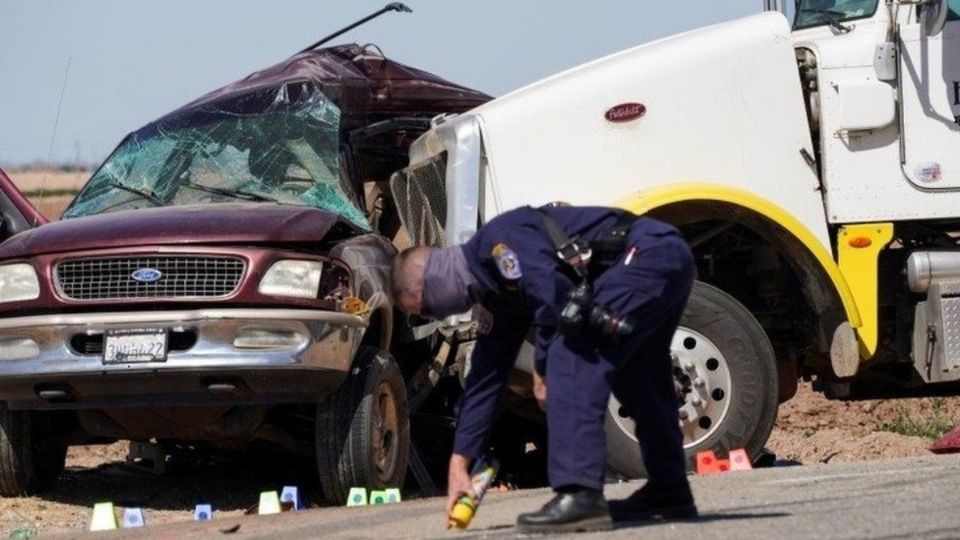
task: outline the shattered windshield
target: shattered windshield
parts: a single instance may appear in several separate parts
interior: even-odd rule
[[[795,28],[805,28],[863,18],[870,17],[875,14],[878,4],[878,0],[800,0],[798,4],[795,22]]]
[[[80,192],[62,217],[70,218],[141,208],[236,202],[254,202],[309,206],[334,212],[363,229],[369,231],[368,221],[358,206],[348,176],[341,168],[339,137],[340,109],[309,82],[299,82],[256,92],[230,100],[202,106],[165,118],[130,135],[101,167]]]

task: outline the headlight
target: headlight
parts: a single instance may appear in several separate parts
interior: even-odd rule
[[[259,285],[259,292],[266,295],[283,296],[305,298],[314,298],[318,296],[320,281],[322,273],[322,263],[314,261],[292,260],[282,260],[273,264],[263,277]]]
[[[39,299],[40,289],[37,275],[31,264],[20,263],[0,266],[0,303]]]

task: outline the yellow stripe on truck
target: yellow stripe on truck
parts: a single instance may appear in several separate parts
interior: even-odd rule
[[[801,243],[813,255],[832,282],[842,303],[850,325],[857,330],[862,352],[868,352],[871,356],[876,348],[877,331],[876,294],[876,262],[874,257],[872,276],[874,286],[871,298],[866,287],[857,288],[857,292],[864,295],[863,299],[854,295],[844,275],[860,278],[860,272],[869,271],[865,267],[866,261],[857,256],[857,267],[850,269],[857,274],[846,274],[834,261],[831,254],[803,224],[792,215],[775,204],[752,193],[722,185],[691,183],[652,188],[620,199],[614,205],[638,214],[644,214],[663,206],[690,201],[713,201],[733,204],[756,212],[782,227]],[[860,300],[874,307],[871,311],[862,312],[858,308]]]
[[[893,225],[889,223],[850,225],[841,228],[837,239],[839,267],[851,289],[864,324],[857,329],[859,340],[861,358],[867,359],[872,357],[876,351],[878,340],[878,253],[887,246],[893,237]]]

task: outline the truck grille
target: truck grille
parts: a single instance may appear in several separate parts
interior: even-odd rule
[[[230,295],[236,290],[244,273],[246,265],[244,260],[232,257],[198,256],[140,256],[69,260],[59,263],[55,270],[59,292],[65,298],[77,300],[104,300],[144,298],[221,297]],[[139,271],[140,280],[133,277]]]
[[[438,156],[395,173],[390,180],[390,186],[401,222],[411,243],[420,246],[445,246],[445,230],[447,209],[446,188],[446,152]]]

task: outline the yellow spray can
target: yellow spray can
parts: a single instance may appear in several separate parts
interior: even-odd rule
[[[474,516],[485,493],[495,480],[499,465],[496,459],[482,460],[475,462],[471,475],[472,487],[476,497],[464,496],[458,500],[448,517],[448,528],[453,528],[463,530],[467,528]]]

